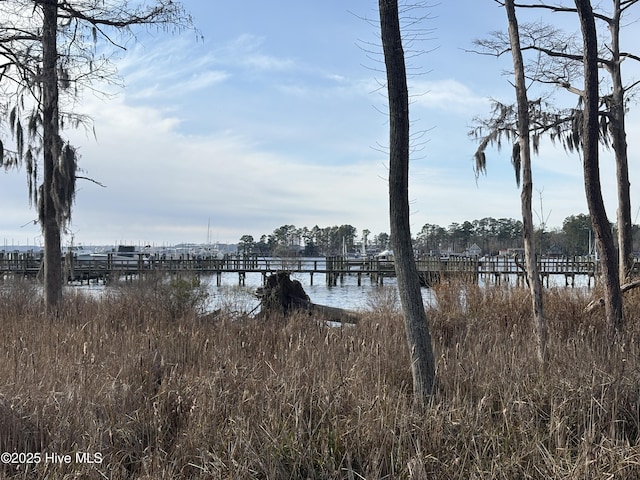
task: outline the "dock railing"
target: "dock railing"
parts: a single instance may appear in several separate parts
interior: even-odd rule
[[[394,260],[376,257],[358,258],[349,258],[342,256],[331,256],[320,258],[293,257],[289,258],[252,255],[226,255],[221,258],[186,254],[178,256],[135,254],[125,258],[111,254],[95,259],[79,260],[70,253],[61,257],[68,280],[106,279],[119,275],[134,275],[157,271],[172,273],[187,272],[216,275],[218,280],[223,273],[238,273],[241,284],[247,273],[260,273],[264,276],[277,271],[286,271],[311,275],[312,284],[314,274],[325,274],[327,284],[334,285],[347,275],[357,276],[359,285],[362,278],[368,276],[374,283],[382,283],[386,277],[395,276]],[[417,258],[416,264],[422,282],[427,285],[449,278],[457,278],[467,282],[494,281],[515,277],[519,281],[523,281],[525,275],[522,258],[512,256],[478,257],[451,256],[446,258],[426,256]],[[587,276],[589,282],[599,274],[599,263],[592,257],[543,257],[538,259],[539,272],[543,280],[552,275],[563,275],[567,285],[573,285],[576,276]],[[0,274],[8,275],[36,276],[41,268],[42,257],[41,253],[0,252]],[[640,261],[636,259],[633,273],[640,274]]]

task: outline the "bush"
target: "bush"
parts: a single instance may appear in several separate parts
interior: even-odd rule
[[[174,319],[179,318],[191,313],[200,314],[204,313],[209,295],[206,285],[201,282],[200,278],[196,277],[189,278],[191,279],[175,278],[161,288],[159,293],[164,299],[166,309]]]
[[[196,276],[186,277],[175,277],[159,274],[147,275],[130,283],[122,282],[117,285],[116,296],[134,308],[143,309],[149,313],[153,313],[155,317],[163,317],[167,316],[174,321],[184,317],[201,315],[207,310],[209,296],[208,285]]]

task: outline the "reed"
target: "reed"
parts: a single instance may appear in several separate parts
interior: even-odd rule
[[[0,355],[0,447],[5,451],[71,454],[73,462],[1,466],[4,478],[219,479],[321,479],[614,478],[640,478],[640,338],[638,293],[628,295],[626,336],[615,345],[609,342],[602,314],[583,314],[587,293],[562,289],[544,291],[550,326],[550,364],[544,371],[537,366],[527,290],[450,284],[438,287],[428,313],[437,362],[438,388],[432,403],[426,408],[415,407],[411,399],[411,378],[402,320],[390,291],[379,291],[379,305],[369,305],[357,326],[336,328],[303,314],[260,322],[235,312],[201,316],[197,302],[177,309],[157,295],[158,285],[144,284],[97,298],[76,294],[68,295],[57,319],[47,317],[32,285],[21,283],[0,289]],[[76,462],[75,452],[100,453],[102,464]]]

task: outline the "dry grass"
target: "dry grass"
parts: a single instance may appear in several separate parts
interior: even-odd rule
[[[413,407],[404,333],[393,295],[379,294],[380,303],[354,328],[328,328],[303,315],[279,321],[234,320],[225,314],[201,320],[192,309],[173,308],[157,295],[157,283],[97,299],[79,295],[68,298],[58,320],[45,318],[34,287],[21,283],[0,291],[0,356],[0,450],[73,454],[77,451],[102,454],[102,464],[69,464],[5,465],[0,473],[6,478],[219,479],[251,478],[270,479],[457,479],[640,478],[640,338],[638,294],[629,297],[627,335],[620,345],[610,346],[605,326],[597,315],[583,316],[586,296],[564,290],[545,291],[551,329],[551,363],[545,372],[538,370],[529,317],[529,302],[526,290],[452,285],[437,288],[438,311],[429,310],[439,383],[435,402],[424,410]]]

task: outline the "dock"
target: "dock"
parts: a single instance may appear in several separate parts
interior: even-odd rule
[[[318,275],[323,275],[327,285],[336,285],[347,276],[355,276],[359,286],[365,278],[376,284],[383,284],[386,277],[395,277],[394,260],[377,258],[350,258],[339,256],[316,258],[286,258],[249,255],[226,255],[222,258],[196,256],[186,254],[175,258],[145,254],[134,254],[126,260],[116,259],[109,255],[105,259],[80,261],[70,254],[61,258],[65,274],[69,281],[78,282],[97,280],[108,282],[115,278],[141,276],[154,272],[164,272],[172,274],[185,274],[208,275],[216,278],[216,284],[220,286],[222,274],[238,274],[238,284],[243,285],[248,273],[261,273],[264,281],[268,275],[280,271],[308,275],[312,286]],[[523,260],[512,256],[480,257],[423,257],[416,260],[421,283],[426,287],[450,278],[475,283],[481,279],[486,283],[499,283],[513,281],[524,284],[525,278]],[[549,276],[562,275],[567,286],[574,285],[576,277],[585,276],[589,287],[594,282],[599,271],[599,264],[591,257],[545,257],[539,259],[538,266],[542,280],[548,284]],[[41,272],[42,259],[40,254],[9,252],[0,252],[0,275],[35,277]],[[638,274],[640,263],[637,258],[633,271]]]

